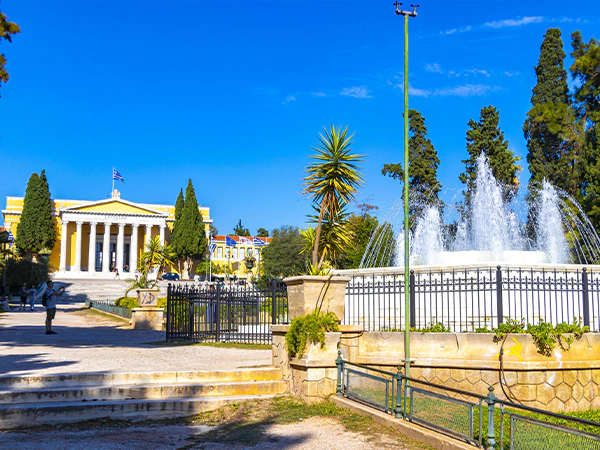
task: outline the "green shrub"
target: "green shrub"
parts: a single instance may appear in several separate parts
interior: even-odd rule
[[[9,288],[11,292],[16,293],[25,282],[29,288],[33,284],[37,284],[48,281],[50,278],[49,273],[51,269],[47,261],[41,260],[37,263],[25,258],[17,260],[11,258],[6,261],[5,266],[5,272],[6,284]]]
[[[157,307],[164,308],[166,311],[167,305],[167,298],[165,297],[159,297],[157,300]]]
[[[137,308],[139,306],[137,298],[133,297],[121,297],[114,301],[115,306],[121,307],[129,309]]]
[[[285,348],[291,356],[301,356],[308,342],[315,344],[319,342],[322,349],[325,344],[325,332],[339,331],[339,319],[333,312],[323,313],[319,311],[307,315],[294,318],[291,323],[290,328],[286,334],[285,341]]]

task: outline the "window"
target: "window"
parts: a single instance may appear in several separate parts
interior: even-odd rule
[[[233,250],[233,259],[237,259],[238,257],[238,249],[234,247]]]
[[[220,259],[223,257],[223,249],[222,247],[218,247],[217,250],[217,258]]]

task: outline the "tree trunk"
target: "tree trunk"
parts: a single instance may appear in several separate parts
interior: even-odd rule
[[[312,255],[312,263],[315,268],[320,268],[318,254],[320,239],[322,224],[323,217],[324,217],[326,201],[327,201],[328,195],[323,198],[323,200],[321,204],[320,213],[318,221],[317,228],[315,234],[315,241],[313,250]]]

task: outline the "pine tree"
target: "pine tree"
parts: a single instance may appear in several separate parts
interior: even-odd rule
[[[207,244],[205,236],[205,231],[201,213],[199,211],[194,189],[190,178],[186,189],[184,205],[181,214],[177,230],[176,239],[178,242],[178,248],[182,257],[185,261],[183,270],[190,271],[194,259],[199,259],[206,252]]]
[[[20,29],[17,24],[9,21],[6,15],[0,12],[0,42],[2,39],[11,42],[12,40],[11,36],[20,33]],[[2,82],[6,83],[9,78],[9,73],[5,70],[6,60],[4,54],[0,53],[0,85]]]
[[[44,170],[39,177],[37,173],[33,173],[30,178],[27,185],[21,219],[17,227],[16,245],[20,252],[24,253],[26,257],[31,258],[33,253],[37,253],[44,249],[52,249],[56,239],[56,232],[54,226],[54,220],[52,216],[50,195],[47,181]]]
[[[233,231],[235,236],[250,236],[250,232],[248,228],[244,227],[240,219],[235,227],[234,227]]]
[[[409,129],[412,135],[409,139],[409,189],[417,201],[411,202],[409,214],[413,217],[419,217],[423,209],[429,206],[443,207],[443,203],[438,196],[442,187],[436,176],[440,161],[431,140],[427,136],[427,130],[424,117],[416,110],[409,110]],[[381,173],[403,182],[404,174],[402,164],[385,164]]]
[[[521,169],[516,163],[519,159],[508,147],[508,141],[504,140],[504,135],[499,126],[499,111],[490,105],[482,108],[479,121],[470,120],[467,135],[467,150],[470,158],[462,161],[466,166],[465,171],[459,177],[460,181],[466,185],[465,194],[465,207],[469,210],[471,195],[474,188],[477,174],[477,159],[482,152],[488,157],[493,176],[506,188],[504,195],[506,201],[511,201],[518,189],[518,174]]]
[[[557,28],[549,28],[544,36],[540,51],[539,63],[535,68],[537,83],[533,88],[531,100],[532,106],[528,113],[523,129],[528,149],[527,161],[531,175],[529,187],[539,187],[545,178],[554,185],[571,192],[572,160],[571,149],[564,137],[564,129],[565,121],[569,117],[571,105],[567,80],[567,73],[564,67],[565,54],[561,37],[561,31]]]

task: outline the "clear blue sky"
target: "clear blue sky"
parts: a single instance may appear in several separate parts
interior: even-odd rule
[[[97,200],[109,196],[113,165],[126,181],[117,185],[125,199],[137,202],[174,203],[179,190],[192,178],[200,204],[209,206],[219,233],[230,233],[240,217],[253,234],[259,226],[270,229],[284,224],[304,226],[311,206],[301,193],[302,174],[318,132],[329,123],[347,125],[356,133],[354,151],[367,155],[364,165],[365,185],[358,198],[386,209],[400,194],[400,184],[380,175],[382,165],[402,158],[402,18],[395,16],[392,1],[198,1],[2,0],[0,8],[23,32],[0,48],[7,58],[11,79],[0,90],[0,153],[3,163],[0,197],[24,194],[30,173],[46,169],[53,197]],[[441,160],[439,176],[449,196],[461,186],[458,180],[466,156],[465,135],[469,118],[478,118],[481,107],[492,104],[500,110],[501,126],[516,155],[526,158],[522,126],[535,80],[534,69],[545,29],[559,26],[569,54],[571,32],[580,29],[586,41],[600,28],[600,4],[597,0],[504,2],[496,1],[421,1],[418,18],[410,20],[410,106],[421,111]]]

